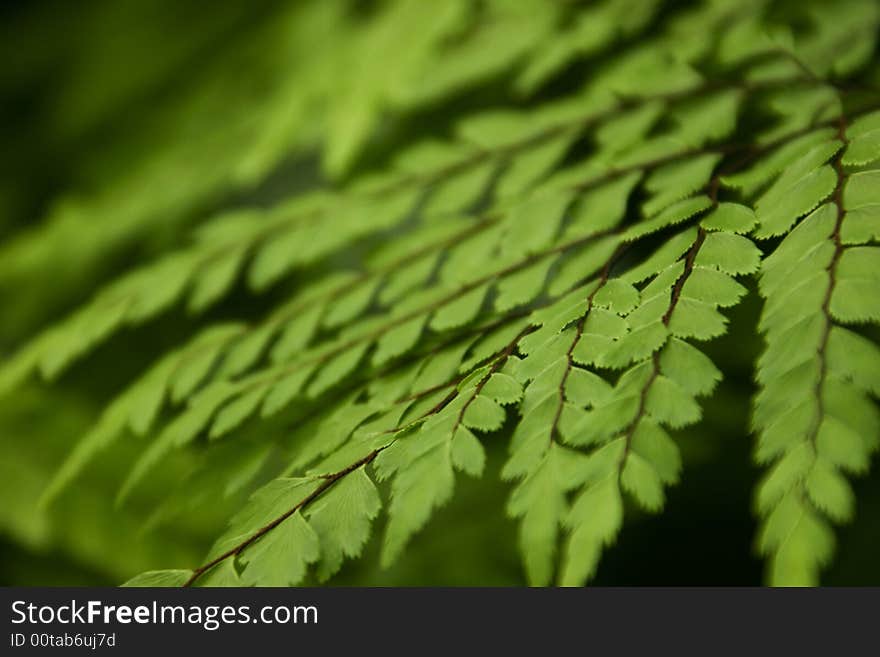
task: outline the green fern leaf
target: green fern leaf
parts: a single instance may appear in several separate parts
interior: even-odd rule
[[[15,406],[35,374],[56,381],[50,393],[82,399],[84,413],[100,408],[92,428],[72,445],[41,497],[46,514],[82,488],[112,480],[121,513],[139,513],[143,532],[186,528],[180,552],[215,543],[193,570],[159,570],[149,561],[127,586],[336,584],[371,568],[371,541],[386,568],[424,548],[415,535],[462,522],[452,501],[480,486],[472,514],[488,533],[488,504],[517,530],[524,583],[581,586],[640,513],[661,513],[683,474],[729,466],[716,435],[745,417],[736,400],[752,393],[753,461],[763,470],[753,509],[761,521],[755,544],[772,584],[814,584],[834,559],[837,526],[862,514],[851,477],[869,475],[880,438],[880,96],[876,58],[880,13],[874,0],[550,3],[385,1],[355,10],[343,0],[268,8],[208,68],[194,58],[188,84],[172,85],[158,70],[186,70],[170,53],[156,52],[155,88],[181,90],[158,105],[133,101],[156,95],[133,76],[130,90],[91,71],[92,54],[71,61],[71,127],[59,153],[128,106],[135,118],[115,118],[105,153],[70,162],[82,191],[57,201],[44,222],[10,220],[10,238],[0,244],[0,294],[16,293],[3,334],[0,392]],[[682,489],[699,491],[701,477],[684,477]],[[21,434],[42,446],[38,428]]]

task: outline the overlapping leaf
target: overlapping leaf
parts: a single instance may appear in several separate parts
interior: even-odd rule
[[[749,293],[742,279],[757,275],[763,310],[758,328],[767,345],[757,364],[754,412],[758,462],[770,468],[755,498],[763,526],[758,542],[775,583],[813,583],[833,552],[832,524],[852,517],[855,499],[844,473],[864,473],[877,446],[880,351],[865,326],[879,321],[880,147],[876,94],[851,100],[837,80],[867,68],[871,54],[855,38],[873,42],[879,17],[871,2],[851,1],[843,21],[831,21],[818,3],[804,15],[811,29],[781,37],[764,2],[713,2],[665,15],[657,3],[603,1],[582,10],[564,4],[544,12],[492,2],[482,11],[458,2],[428,10],[401,1],[372,16],[355,41],[377,54],[344,73],[352,111],[331,113],[324,164],[337,174],[353,166],[383,111],[406,112],[498,76],[508,76],[517,98],[534,98],[574,65],[585,65],[583,86],[551,100],[490,109],[457,118],[450,130],[399,148],[383,168],[332,191],[301,195],[265,209],[229,213],[203,225],[193,242],[101,289],[85,307],[30,342],[0,370],[0,388],[14,386],[35,371],[54,378],[118,331],[182,309],[201,314],[243,284],[252,295],[276,292],[289,297],[261,318],[209,327],[162,359],[109,405],[93,431],[79,442],[46,494],[50,502],[107,446],[131,433],[145,438],[143,452],[123,481],[121,499],[132,493],[171,454],[182,449],[204,457],[251,433],[285,453],[198,569],[145,574],[131,584],[294,584],[333,576],[347,559],[359,557],[383,508],[382,563],[388,566],[454,493],[458,476],[484,476],[486,440],[510,433],[509,455],[500,475],[512,489],[506,513],[517,520],[526,578],[532,584],[582,584],[595,573],[602,552],[615,542],[633,507],[656,514],[683,470],[675,433],[703,418],[701,402],[723,377],[702,346],[727,332],[726,312]],[[402,60],[379,56],[396,50],[401,29],[411,52]],[[249,481],[266,454],[247,452]],[[633,38],[656,21],[651,38]]]

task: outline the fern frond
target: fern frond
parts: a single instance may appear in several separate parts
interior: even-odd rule
[[[859,218],[848,213],[880,198],[875,190],[864,194],[858,180],[871,172],[848,173],[843,164],[852,141],[845,118],[840,118],[837,139],[817,156],[812,148],[790,170],[829,171],[833,190],[815,182],[806,201],[796,200],[803,213],[830,194],[831,200],[807,215],[764,262],[760,290],[767,300],[760,326],[768,346],[759,363],[758,377],[762,387],[756,399],[755,426],[760,432],[757,456],[762,462],[773,464],[758,492],[758,510],[765,518],[760,539],[760,549],[771,557],[771,582],[782,584],[811,584],[817,582],[819,569],[831,559],[835,539],[829,523],[848,520],[853,514],[854,494],[843,472],[865,472],[872,451],[876,450],[880,418],[868,395],[877,395],[877,374],[869,374],[870,362],[880,362],[880,349],[845,325],[880,320],[874,292],[880,279],[880,253],[875,246],[859,246],[865,242],[842,239],[843,225]]]
[[[756,278],[763,307],[757,329],[766,344],[757,364],[752,426],[758,437],[755,459],[769,469],[756,494],[760,552],[768,558],[772,584],[813,584],[835,548],[831,525],[851,518],[856,500],[845,475],[866,473],[880,436],[880,347],[866,325],[880,323],[880,169],[880,93],[848,88],[878,70],[873,57],[880,12],[872,1],[848,0],[845,10],[811,2],[790,26],[774,23],[773,3],[719,1],[674,9],[666,3],[608,0],[587,6],[531,0],[525,3],[383,3],[357,28],[342,8],[325,20],[352,40],[328,65],[340,78],[332,91],[320,72],[297,66],[290,85],[307,82],[303,98],[331,105],[319,128],[324,170],[341,183],[260,206],[213,214],[178,248],[104,286],[81,308],[35,337],[0,368],[0,391],[13,389],[36,372],[53,380],[124,330],[185,312],[200,328],[189,340],[161,357],[107,406],[92,431],[77,443],[43,496],[51,504],[103,453],[136,434],[141,450],[122,479],[117,501],[126,502],[176,456],[189,454],[209,472],[229,458],[228,477],[193,477],[199,494],[226,497],[242,489],[252,493],[198,568],[141,574],[130,585],[291,585],[334,577],[346,560],[359,558],[384,510],[381,564],[391,565],[466,477],[485,477],[489,436],[511,434],[501,477],[511,489],[506,513],[515,520],[528,583],[581,585],[595,575],[600,559],[636,511],[659,513],[684,467],[677,432],[698,424],[723,373],[704,345],[728,332],[727,312],[749,297],[748,279]],[[381,117],[419,121],[432,105],[492,82],[505,84],[511,99],[502,106],[469,108],[436,131],[424,130],[359,170]],[[264,139],[234,162],[252,173],[298,151],[292,138],[269,144],[288,125],[269,100]],[[227,322],[215,311],[237,293],[266,300],[267,312]],[[120,242],[150,226],[146,212],[119,233]],[[543,94],[574,74],[580,85]]]

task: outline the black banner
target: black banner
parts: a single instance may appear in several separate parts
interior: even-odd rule
[[[224,654],[245,650],[285,655],[312,648],[334,656],[345,650],[366,650],[370,654],[417,654],[423,652],[493,650],[537,651],[541,655],[575,651],[582,654],[607,650],[627,654],[646,651],[651,654],[739,650],[761,655],[767,651],[828,650],[830,654],[848,654],[876,644],[880,589],[310,589],[195,589],[3,588],[2,595],[4,630],[0,655],[34,653],[179,654],[189,649]]]

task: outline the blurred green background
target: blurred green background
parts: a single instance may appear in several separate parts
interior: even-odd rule
[[[221,209],[264,204],[315,185],[342,180],[354,166],[369,167],[415,130],[441,134],[463,111],[512,102],[500,69],[474,92],[418,101],[394,124],[381,121],[381,109],[396,97],[393,85],[376,92],[368,83],[384,78],[382,70],[341,75],[359,56],[361,28],[380,2],[327,2],[228,1],[220,3],[104,0],[86,3],[55,1],[2,3],[0,19],[0,355],[9,354],[32,334],[89,298],[95,285],[174,246],[202,219]],[[122,333],[51,385],[36,382],[0,400],[0,585],[112,585],[148,569],[196,566],[240,499],[204,497],[180,484],[193,456],[180,453],[122,508],[113,503],[122,471],[143,445],[126,440],[106,453],[47,510],[36,505],[43,488],[73,444],[88,429],[114,394],[166,349],[210,319],[260,314],[281,291],[255,298],[239,291],[200,321],[178,313]],[[747,430],[753,359],[761,346],[750,333],[760,308],[747,305],[735,311],[729,334],[711,345],[709,355],[729,375],[706,408],[709,420],[681,437],[685,470],[661,517],[632,512],[617,546],[604,556],[595,584],[760,584],[763,566],[753,550],[752,492],[760,473],[751,462],[752,439]],[[503,517],[507,487],[496,482],[507,436],[499,435],[489,441],[490,466],[483,480],[460,478],[455,500],[439,513],[392,569],[380,571],[375,537],[363,560],[348,564],[331,583],[342,585],[523,585],[513,522]],[[839,552],[823,583],[880,586],[880,471],[873,474],[856,482],[857,518],[839,531]],[[328,155],[317,148],[326,135],[337,129],[368,132],[374,137],[349,140]],[[455,30],[459,1],[431,8],[439,29]],[[563,75],[543,96],[564,92],[570,82]],[[351,121],[352,108],[368,107],[372,113]],[[525,0],[511,11],[534,12]],[[156,505],[171,492],[173,503]],[[221,463],[213,476],[225,476]]]

